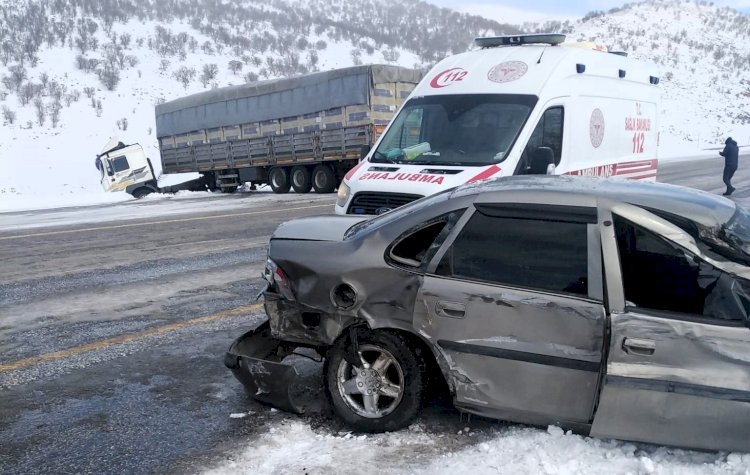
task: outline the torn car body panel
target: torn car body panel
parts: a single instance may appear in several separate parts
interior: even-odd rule
[[[229,351],[239,362],[233,369],[253,397],[296,411],[294,401],[280,388],[277,402],[267,396],[267,373],[279,374],[279,382],[295,378],[280,362],[295,346],[312,347],[323,355],[334,346],[349,345],[345,360],[357,367],[357,329],[384,330],[409,336],[413,351],[428,350],[462,411],[513,421],[542,425],[555,424],[601,436],[706,449],[750,451],[750,262],[742,232],[750,226],[733,202],[699,192],[670,186],[565,177],[513,177],[465,187],[404,206],[368,221],[326,216],[286,225],[272,237],[269,249],[269,288],[264,294],[269,324]],[[371,373],[364,372],[362,381],[372,382]],[[307,235],[307,227],[323,228]],[[344,373],[342,381],[355,381]]]
[[[268,320],[235,340],[226,354],[224,362],[226,367],[230,369],[238,380],[243,384],[248,394],[253,398],[261,402],[273,405],[290,412],[301,414],[303,410],[292,398],[290,390],[298,376],[296,369],[289,365],[282,364],[279,362],[295,348],[290,344],[272,337]]]

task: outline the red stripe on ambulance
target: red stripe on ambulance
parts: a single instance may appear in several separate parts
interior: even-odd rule
[[[345,175],[344,179],[349,181],[356,172],[365,162],[365,160],[362,160]]]
[[[492,165],[492,166],[486,169],[466,182],[467,183],[471,183],[490,178],[493,175],[501,171],[500,167],[496,165]]]

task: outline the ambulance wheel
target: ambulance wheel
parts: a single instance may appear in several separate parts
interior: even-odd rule
[[[294,189],[296,193],[307,193],[311,190],[312,186],[312,182],[310,170],[304,166],[296,166],[291,169],[290,177],[291,179],[291,184]]]
[[[145,187],[135,189],[131,194],[136,199],[140,199],[148,195],[154,191],[149,188]]]
[[[319,165],[315,167],[312,176],[312,183],[313,187],[317,193],[331,193],[335,190],[336,184],[336,178],[332,169],[325,165]]]
[[[382,432],[399,430],[411,424],[418,416],[425,384],[422,359],[399,334],[382,331],[359,331],[357,337],[356,354],[349,336],[341,337],[328,352],[324,369],[326,393],[336,415],[355,430],[365,432]]]
[[[272,169],[269,174],[268,181],[270,185],[273,192],[278,194],[287,193],[289,190],[291,185],[288,172],[286,168],[281,167],[277,167]]]

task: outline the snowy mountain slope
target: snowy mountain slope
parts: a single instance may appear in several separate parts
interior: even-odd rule
[[[390,63],[427,68],[443,56],[468,49],[474,36],[517,33],[520,28],[443,9],[414,0],[283,0],[222,2],[217,0],[131,0],[124,2],[87,0],[0,2],[0,204],[33,196],[67,196],[79,201],[115,199],[101,192],[92,159],[111,135],[144,145],[157,168],[159,163],[154,132],[154,104],[214,87],[364,63]],[[743,144],[750,143],[750,16],[700,3],[669,0],[630,4],[605,14],[593,13],[576,22],[524,25],[525,30],[565,31],[571,39],[594,40],[657,63],[662,69],[662,87],[665,97],[661,125],[662,153],[690,153],[717,142],[730,132]]]

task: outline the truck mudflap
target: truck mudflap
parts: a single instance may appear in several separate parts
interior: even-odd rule
[[[281,360],[295,349],[296,345],[272,337],[269,323],[267,319],[254,329],[246,333],[234,341],[225,356],[224,362],[226,366],[243,385],[250,396],[260,402],[274,406],[286,411],[299,414],[304,413],[301,408],[293,399],[290,391],[297,381],[299,377],[297,370],[289,365],[282,364]]]

